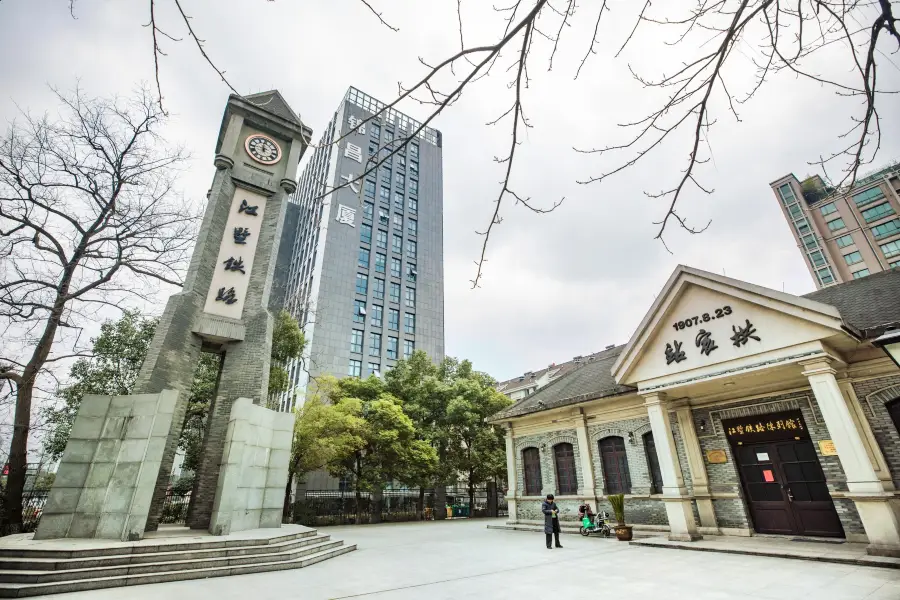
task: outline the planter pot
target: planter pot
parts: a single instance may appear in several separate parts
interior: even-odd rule
[[[632,526],[628,525],[620,524],[614,526],[614,529],[616,537],[619,541],[630,541],[633,539],[633,535]]]

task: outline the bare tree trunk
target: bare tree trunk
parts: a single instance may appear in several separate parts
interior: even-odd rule
[[[291,504],[291,494],[294,475],[293,469],[290,469],[288,473],[287,484],[286,482],[283,510],[283,522],[291,522],[292,518]]]
[[[26,476],[27,456],[27,441],[30,427],[31,407],[33,392],[33,383],[24,383],[17,388],[14,425],[9,454],[9,471],[5,493],[4,504],[4,533],[9,534],[20,533],[22,525],[22,500]]]
[[[424,505],[425,493],[425,489],[420,486],[419,490],[419,494],[417,504],[417,512],[420,520],[424,520],[424,511],[425,507]]]
[[[468,487],[469,509],[469,517],[475,517],[474,512],[475,508],[474,501],[474,472],[470,470],[468,478]]]

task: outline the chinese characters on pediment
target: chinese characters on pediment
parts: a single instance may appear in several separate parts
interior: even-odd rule
[[[700,328],[694,337],[694,346],[698,351],[700,355],[710,356],[712,352],[719,348],[716,339],[716,334],[711,330],[706,328],[717,319],[721,319],[733,313],[732,307],[725,305],[710,312],[691,316],[673,323],[673,328],[680,332],[701,324],[707,324],[706,327]],[[749,319],[745,319],[745,325],[732,325],[732,334],[729,338],[734,346],[738,348],[745,346],[750,340],[761,341],[756,328]],[[664,352],[667,365],[688,360],[687,352],[682,349],[683,344],[681,340],[666,341]]]

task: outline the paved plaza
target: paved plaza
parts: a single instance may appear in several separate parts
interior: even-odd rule
[[[320,531],[359,545],[356,552],[298,570],[130,587],[50,596],[62,600],[138,600],[192,598],[215,600],[318,600],[350,598],[456,600],[467,598],[552,600],[625,597],[630,600],[709,599],[725,600],[811,598],[818,600],[900,600],[900,570],[752,556],[638,547],[615,541],[569,535],[562,536],[563,550],[546,550],[542,534],[486,529],[487,520],[389,524],[371,526],[324,528]]]

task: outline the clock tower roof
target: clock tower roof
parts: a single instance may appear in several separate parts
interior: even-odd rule
[[[300,118],[287,103],[278,90],[271,90],[264,92],[244,96],[244,99],[260,109],[271,113],[281,118],[298,125],[302,125]]]

